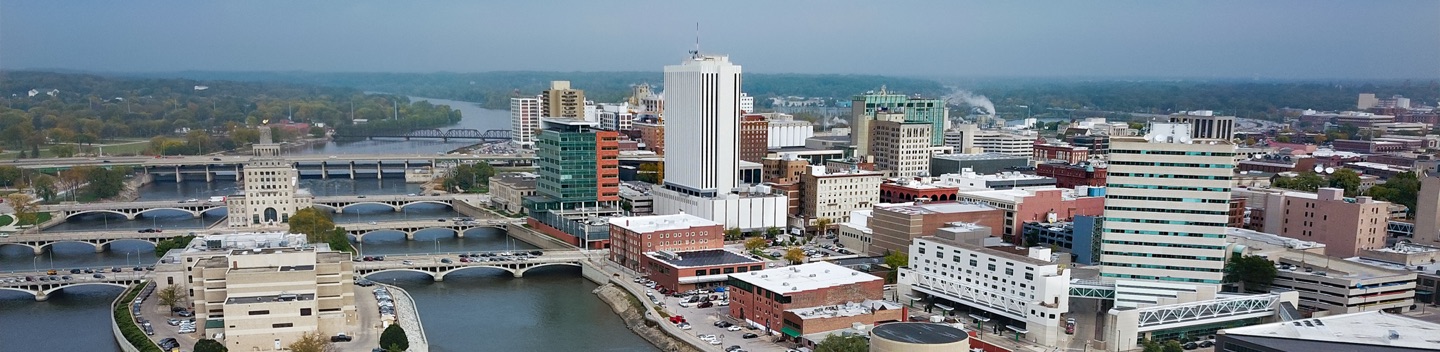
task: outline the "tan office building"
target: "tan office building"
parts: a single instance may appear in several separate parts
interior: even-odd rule
[[[182,270],[158,283],[177,282],[187,288],[196,316],[198,332],[201,336],[213,336],[218,333],[224,333],[223,343],[232,351],[274,351],[289,345],[306,332],[318,332],[327,336],[343,333],[355,334],[351,327],[359,323],[356,306],[352,262],[349,253],[332,251],[322,245],[317,247],[282,247],[197,251],[165,256],[171,265],[179,265]],[[215,243],[236,242],[231,239],[214,239]]]
[[[585,95],[583,90],[575,89],[571,89],[569,81],[552,81],[550,87],[541,94],[541,111],[545,117],[582,119],[585,119]]]
[[[934,235],[936,231],[949,224],[959,222],[975,224],[992,229],[992,236],[999,235],[999,230],[1004,228],[1005,214],[1004,210],[986,205],[948,202],[890,206],[878,206],[874,208],[868,223],[871,233],[871,242],[866,252],[871,255],[884,255],[889,251],[898,251],[908,253],[908,249],[914,238]]]
[[[898,177],[921,177],[928,176],[930,172],[931,142],[931,122],[903,122],[903,115],[895,114],[880,114],[877,120],[870,122],[870,155],[874,156],[876,169],[892,171]]]

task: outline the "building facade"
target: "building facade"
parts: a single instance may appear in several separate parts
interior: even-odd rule
[[[852,302],[882,300],[884,279],[827,262],[810,263],[730,275],[727,286],[730,297],[729,315],[751,326],[757,326],[780,333],[787,338],[796,339],[807,332],[801,330],[801,322],[785,320],[786,311],[801,308],[831,306]],[[903,317],[903,311],[897,310],[894,318]]]
[[[511,139],[512,143],[525,148],[534,146],[536,135],[541,127],[541,122],[542,112],[539,98],[521,98],[511,98],[510,103],[511,127]]]
[[[941,202],[957,200],[957,193],[959,188],[948,184],[927,182],[906,178],[899,178],[886,181],[879,186],[881,203],[900,203],[913,202],[919,199]]]
[[[804,190],[801,208],[801,216],[806,222],[807,227],[816,225],[816,221],[821,218],[830,219],[833,224],[847,222],[851,211],[869,209],[879,202],[879,187],[883,179],[883,173],[863,170],[850,170],[842,172],[828,173],[820,166],[811,166],[813,172],[802,174],[801,180]]]
[[[1038,162],[1051,161],[1061,161],[1071,164],[1076,164],[1089,161],[1089,148],[1081,146],[1076,146],[1065,143],[1045,143],[1037,138],[1032,147],[1032,154],[1030,158]]]
[[[575,119],[586,119],[585,91],[571,88],[569,81],[552,81],[548,89],[543,92],[540,97],[540,108],[545,117]]]
[[[528,214],[524,205],[523,200],[536,194],[537,175],[530,173],[500,173],[490,178],[489,184],[492,206],[512,214]]]
[[[877,169],[893,171],[896,176],[906,177],[927,176],[930,169],[930,151],[932,133],[932,124],[921,122],[908,122],[889,120],[875,120],[870,122],[872,130],[870,134],[871,140],[871,153],[874,157]]]
[[[993,235],[998,236],[1003,228],[1005,217],[1004,211],[987,205],[946,202],[947,203],[921,203],[905,205],[883,206],[874,207],[868,225],[871,231],[871,240],[866,253],[870,255],[885,255],[890,251],[909,252],[908,248],[914,238],[930,235],[951,223],[964,223],[975,224],[991,229]]]
[[[1103,187],[1106,182],[1106,177],[1108,169],[1104,163],[1086,163],[1078,164],[1054,163],[1041,163],[1036,166],[1036,175],[1055,179],[1057,187],[1064,188],[1074,188],[1080,186]]]
[[[1102,276],[1106,278],[1174,281],[1196,284],[1221,284],[1226,255],[1225,239],[1234,162],[1234,146],[1229,141],[1192,139],[1189,124],[1154,123],[1145,138],[1129,137],[1112,139],[1107,184],[1100,259]]]
[[[872,129],[870,123],[880,118],[876,115],[887,113],[905,115],[900,121],[929,124],[931,133],[929,145],[936,146],[944,145],[944,137],[943,133],[948,115],[948,110],[942,100],[911,97],[907,95],[889,92],[883,86],[880,91],[855,96],[852,100],[852,145],[856,147],[856,155],[872,155],[870,148]]]
[[[241,193],[226,198],[228,227],[234,228],[253,227],[271,227],[286,223],[298,210],[311,207],[314,196],[307,190],[299,187],[299,172],[291,163],[280,156],[281,147],[272,141],[270,129],[260,128],[260,142],[252,147],[253,158],[243,167]]]
[[[530,225],[567,243],[588,248],[603,248],[608,238],[608,231],[600,224],[588,224],[592,217],[617,215],[623,212],[618,206],[619,196],[618,132],[595,129],[597,123],[574,119],[546,119],[537,143],[536,162],[537,176],[535,196],[524,199],[524,205],[531,216],[527,220]]]
[[[769,123],[765,117],[761,115],[746,115],[741,118],[739,134],[740,143],[739,144],[740,152],[739,156],[740,160],[759,163],[767,156],[769,149]]]
[[[1068,313],[1070,273],[1061,266],[1067,263],[1054,259],[1049,248],[1041,247],[1021,248],[989,238],[987,229],[976,225],[952,231],[938,231],[936,235],[916,238],[909,250],[910,267],[902,269],[899,284],[926,297],[960,304],[991,313],[995,316],[1007,318],[1005,322],[992,321],[991,323],[1018,327],[1026,331],[1026,337],[1046,346],[1056,346],[1065,324],[1064,314]]]
[[[664,68],[666,104],[665,144],[667,148],[666,155],[672,160],[685,160],[681,163],[665,163],[665,187],[680,193],[704,197],[713,197],[731,190],[738,184],[736,172],[739,159],[739,97],[741,85],[741,66],[732,64],[726,56],[703,56],[697,55],[679,65],[669,65]]]
[[[684,251],[722,248],[724,243],[724,229],[720,223],[688,214],[618,217],[609,219],[611,245],[609,249],[610,259],[622,266],[643,272],[642,262],[643,253],[659,251]]]

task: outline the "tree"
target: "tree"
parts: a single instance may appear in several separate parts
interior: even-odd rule
[[[392,324],[382,332],[379,340],[379,344],[388,351],[394,351],[396,352],[408,350],[409,345],[408,337],[402,327],[397,324]]]
[[[908,266],[908,253],[901,251],[891,251],[884,257],[884,263],[891,269],[886,278],[887,282],[894,283],[897,279],[899,268]]]
[[[1241,256],[1237,255],[1231,258],[1224,269],[1224,282],[1240,283],[1240,292],[1266,292],[1277,275],[1274,263],[1264,257],[1252,255]]]
[[[1409,208],[1408,212],[1413,216],[1417,203],[1417,195],[1421,187],[1421,183],[1413,172],[1405,172],[1393,176],[1386,180],[1384,184],[1374,186],[1366,192],[1375,198],[1404,205]]]
[[[1361,184],[1361,179],[1359,174],[1353,170],[1343,168],[1336,171],[1328,177],[1328,187],[1344,189],[1346,196],[1353,196],[1357,195]]]
[[[766,228],[765,235],[766,239],[773,239],[784,232],[779,227],[772,227]]]
[[[1183,346],[1181,344],[1178,340],[1175,340],[1167,340],[1163,345],[1162,352],[1184,352]]]
[[[866,338],[859,336],[842,336],[833,334],[828,336],[818,344],[816,345],[815,352],[864,352],[869,351],[869,342]]]
[[[1283,143],[1290,143],[1292,138],[1288,135],[1280,135],[1276,137],[1276,141]]]
[[[40,174],[32,178],[31,185],[37,195],[46,200],[50,200],[55,198],[57,194],[56,182],[56,178],[49,175]]]
[[[11,206],[15,213],[17,220],[17,225],[33,224],[37,221],[38,215],[36,212],[37,206],[33,198],[26,194],[22,193],[13,193],[5,196],[6,202]]]
[[[742,232],[738,227],[733,227],[728,229],[724,230],[724,237],[726,241],[740,240]]]
[[[1162,344],[1152,340],[1147,339],[1140,341],[1140,346],[1142,346],[1142,352],[1163,352],[1164,348]]]
[[[76,153],[76,149],[75,145],[69,144],[57,144],[53,145],[49,148],[50,152],[56,155],[56,157],[63,158],[73,157]]]
[[[7,187],[15,185],[21,178],[24,172],[19,168],[11,165],[0,166],[0,187]]]
[[[753,237],[746,240],[744,244],[746,251],[751,251],[763,248],[768,245],[766,239],[759,237]]]
[[[450,175],[444,182],[447,189],[456,189],[469,192],[469,191],[482,192],[488,188],[488,179],[496,174],[493,166],[483,162],[472,165],[460,165],[453,168]]]
[[[1327,184],[1326,179],[1313,172],[1305,172],[1300,175],[1295,177],[1281,177],[1276,179],[1272,182],[1272,186],[1278,188],[1282,188],[1310,192],[1315,192],[1318,188]]]
[[[789,261],[793,264],[799,264],[803,263],[806,258],[804,251],[797,247],[789,247],[786,251],[783,258]]]
[[[125,189],[124,176],[129,173],[129,169],[125,167],[117,167],[113,169],[96,168],[89,171],[89,184],[88,189],[92,196],[99,198],[107,198],[116,196]]]
[[[328,212],[322,211],[315,207],[311,207],[299,210],[294,215],[289,218],[290,233],[302,233],[306,235],[309,242],[314,243],[326,242],[335,227],[335,225]]]
[[[312,137],[317,138],[324,137],[326,132],[324,128],[316,126],[314,126],[309,129],[309,133]]]
[[[186,294],[183,288],[182,288],[177,284],[171,284],[160,290],[157,294],[160,303],[168,308],[171,308],[171,313],[173,316],[173,308],[182,301]]]
[[[828,231],[833,221],[829,218],[819,218],[816,222],[816,226],[819,232],[818,236],[823,236],[828,235]]]
[[[322,335],[317,331],[305,332],[300,338],[286,346],[292,352],[336,352],[340,350],[326,337]]]
[[[662,184],[664,177],[664,173],[663,162],[658,162],[656,163],[644,163],[639,166],[637,173],[637,179],[641,181],[657,185]]]
[[[228,352],[228,349],[221,343],[215,340],[209,339],[200,339],[195,344],[193,348],[193,352]]]

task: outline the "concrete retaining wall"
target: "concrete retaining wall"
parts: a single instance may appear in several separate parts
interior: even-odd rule
[[[508,234],[513,237],[544,249],[575,249],[576,247],[532,229],[520,225],[509,223],[506,228]]]
[[[424,332],[416,306],[413,300],[404,289],[395,286],[383,284],[378,285],[386,287],[394,298],[396,315],[396,323],[400,325],[405,330],[409,345],[407,352],[429,352],[428,341]]]

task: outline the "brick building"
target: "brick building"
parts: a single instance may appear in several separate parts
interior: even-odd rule
[[[890,251],[908,252],[907,248],[914,238],[931,235],[938,229],[949,223],[958,222],[972,223],[994,229],[993,235],[999,235],[1005,227],[1006,214],[1004,210],[987,205],[946,202],[891,206],[878,206],[874,208],[868,226],[872,232],[871,243],[866,254],[873,255],[884,255]]]
[[[744,115],[740,122],[739,136],[740,142],[739,149],[739,159],[741,160],[759,163],[765,158],[768,153],[769,133],[768,121],[763,115]]]
[[[622,266],[643,272],[643,257],[645,253],[659,251],[683,251],[722,248],[724,243],[724,229],[722,224],[696,216],[687,214],[674,214],[672,215],[660,215],[610,218],[609,222],[610,228],[610,239],[609,258]]]
[[[810,321],[799,316],[805,308],[812,308],[878,301],[882,299],[884,282],[882,278],[850,269],[828,262],[814,262],[805,264],[730,275],[727,288],[730,296],[729,313],[731,317],[741,320],[752,326],[761,326],[773,331],[778,331],[787,339],[794,340],[805,334],[848,327],[853,323],[872,324],[876,322],[903,320],[906,315],[905,309],[877,309],[865,314]]]
[[[764,262],[724,249],[705,249],[679,252],[664,251],[646,252],[641,258],[643,272],[646,278],[656,282],[657,286],[672,291],[686,291],[725,285],[729,275],[764,270]]]
[[[1108,168],[1103,165],[1098,166],[1094,164],[1084,163],[1077,164],[1057,163],[1043,163],[1036,166],[1036,175],[1055,179],[1058,188],[1073,188],[1081,186],[1104,187]]]
[[[1090,152],[1088,147],[1071,145],[1067,143],[1047,143],[1043,138],[1036,140],[1032,147],[1032,152],[1031,159],[1038,161],[1050,161],[1054,160],[1063,161],[1070,164],[1074,164],[1087,161],[1089,157]]]
[[[927,183],[901,178],[903,179],[888,180],[880,185],[880,203],[901,203],[912,202],[919,198],[925,198],[935,201],[955,201],[958,187],[948,185]]]

